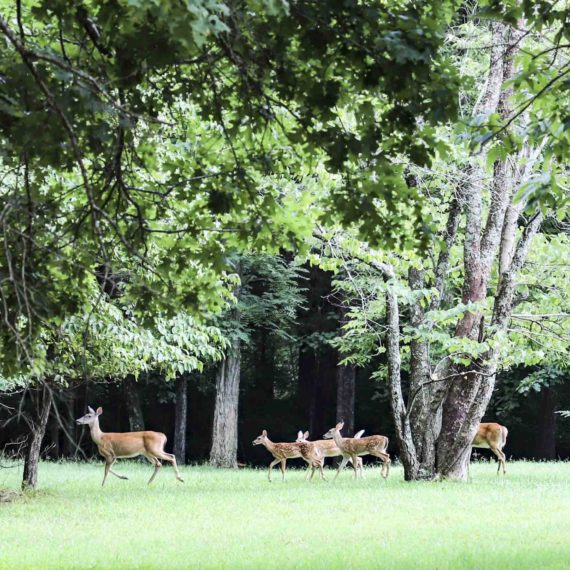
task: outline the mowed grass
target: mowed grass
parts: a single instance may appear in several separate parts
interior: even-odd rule
[[[0,568],[18,569],[106,568],[110,569],[177,568],[398,568],[477,569],[570,568],[570,463],[509,463],[507,477],[497,477],[495,463],[472,464],[470,483],[405,483],[401,468],[393,468],[387,481],[381,480],[379,467],[367,468],[365,481],[355,482],[349,468],[335,481],[305,483],[302,470],[288,469],[284,484],[275,470],[274,483],[268,483],[265,470],[218,471],[207,467],[183,467],[184,484],[177,483],[170,467],[165,467],[150,488],[145,484],[153,469],[146,463],[118,462],[115,470],[130,477],[126,482],[110,476],[105,488],[101,488],[103,463],[42,463],[40,470],[40,492],[9,503],[0,503]],[[17,488],[21,474],[19,469],[1,469],[0,488]]]

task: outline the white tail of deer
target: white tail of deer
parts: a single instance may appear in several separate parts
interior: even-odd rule
[[[106,433],[101,430],[99,424],[99,417],[103,411],[100,406],[95,412],[91,407],[88,407],[88,413],[77,420],[77,424],[89,425],[92,439],[97,446],[100,454],[105,458],[105,471],[102,485],[104,485],[109,472],[121,479],[129,479],[125,476],[119,475],[113,471],[112,467],[117,459],[126,458],[131,458],[141,455],[145,456],[155,468],[148,484],[152,482],[162,465],[160,459],[172,463],[177,481],[184,482],[178,470],[175,456],[164,451],[167,438],[163,433],[151,431],[116,433]]]
[[[384,478],[388,478],[389,466],[391,462],[390,458],[386,451],[389,442],[387,437],[379,435],[375,435],[361,438],[343,438],[339,432],[344,427],[344,422],[339,422],[335,427],[330,429],[323,437],[326,439],[333,439],[336,445],[342,453],[343,458],[335,476],[335,479],[351,458],[355,469],[355,478],[358,477],[358,457],[369,454],[378,457],[383,460],[382,475]],[[362,463],[359,467],[362,475]]]
[[[500,473],[501,465],[503,469],[503,474],[506,474],[506,456],[502,450],[506,443],[508,432],[507,428],[497,423],[480,423],[475,437],[472,444],[472,447],[483,448],[488,448],[497,456],[499,463],[497,473]]]

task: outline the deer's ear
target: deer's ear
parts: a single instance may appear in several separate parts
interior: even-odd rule
[[[102,407],[98,407],[96,412],[97,416],[101,415],[103,412],[103,411]]]
[[[267,431],[265,429],[262,431],[262,435],[266,437],[267,435]]]
[[[297,436],[298,440],[299,439],[303,437],[303,433],[300,429],[300,431],[298,431]]]
[[[344,426],[344,422],[339,422],[338,424],[337,422],[336,429],[340,431],[343,427]]]
[[[304,434],[304,438],[307,439],[309,438],[309,431],[306,431]]]
[[[88,412],[92,414],[95,414],[95,412],[89,405],[88,407]]]

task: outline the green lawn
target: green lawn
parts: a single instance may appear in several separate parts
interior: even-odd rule
[[[216,471],[205,467],[184,467],[185,484],[177,483],[170,467],[165,467],[150,488],[145,484],[152,470],[149,465],[120,461],[115,469],[131,478],[125,482],[110,476],[106,488],[100,488],[103,464],[43,463],[40,469],[40,493],[9,503],[0,503],[0,569],[126,568],[432,568],[445,569],[570,568],[570,463],[509,463],[507,477],[497,477],[495,464],[481,463],[471,466],[471,483],[404,483],[400,468],[393,469],[387,482],[380,478],[379,468],[366,469],[367,480],[355,482],[347,469],[334,484],[330,481],[305,483],[302,471],[288,470],[284,485],[277,476],[272,484],[268,483],[265,470]],[[21,474],[18,469],[0,469],[0,488],[16,488]]]

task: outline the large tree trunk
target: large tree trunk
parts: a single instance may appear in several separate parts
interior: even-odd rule
[[[123,382],[123,390],[129,418],[130,431],[144,431],[145,429],[144,419],[140,402],[137,383],[133,376],[128,376]]]
[[[506,214],[512,201],[513,189],[512,163],[508,160],[497,160],[494,165],[489,211],[484,228],[482,222],[482,198],[481,183],[482,167],[475,163],[471,166],[469,187],[464,193],[466,220],[464,251],[465,274],[462,300],[464,304],[481,302],[485,299],[493,265],[497,259],[501,259],[502,242],[513,240],[516,228]],[[494,389],[498,355],[496,345],[466,366],[451,365],[446,368],[445,375],[450,378],[446,383],[448,388],[443,406],[441,431],[437,443],[437,471],[439,477],[466,480],[472,441]],[[486,114],[493,112],[496,108],[504,122],[510,118],[509,100],[512,94],[512,88],[500,91],[501,82],[511,79],[514,73],[514,61],[521,33],[505,28],[503,24],[493,23],[493,45],[489,76],[482,102],[482,111]],[[495,299],[492,325],[495,331],[505,329],[512,310],[512,297],[515,277],[526,257],[526,249],[521,264],[512,261],[507,271],[509,282],[505,288],[501,279]],[[485,339],[484,323],[480,311],[468,311],[458,323],[454,335],[483,343]],[[509,46],[504,48],[505,38]]]
[[[186,461],[186,443],[187,421],[188,398],[187,393],[187,385],[188,383],[186,375],[182,375],[177,378],[176,383],[175,425],[174,436],[174,453],[179,464],[184,464]]]
[[[41,398],[37,404],[38,410],[37,417],[32,420],[30,439],[28,443],[25,456],[22,485],[22,489],[35,489],[37,485],[38,469],[42,442],[46,431],[52,402],[52,394],[50,389],[44,384],[41,393]]]
[[[355,390],[356,368],[352,365],[342,365],[338,364],[336,371],[337,386],[336,421],[343,421],[345,425],[344,429],[344,433],[350,437],[354,434],[355,428],[355,420],[354,416],[355,402]]]
[[[552,460],[556,459],[556,407],[557,401],[556,392],[551,388],[547,386],[543,386],[540,393],[540,406],[538,428],[536,447],[536,456],[541,459]]]
[[[210,464],[217,467],[233,468],[237,467],[238,427],[238,414],[241,356],[239,344],[236,344],[219,366],[216,379],[216,396],[210,458]]]

